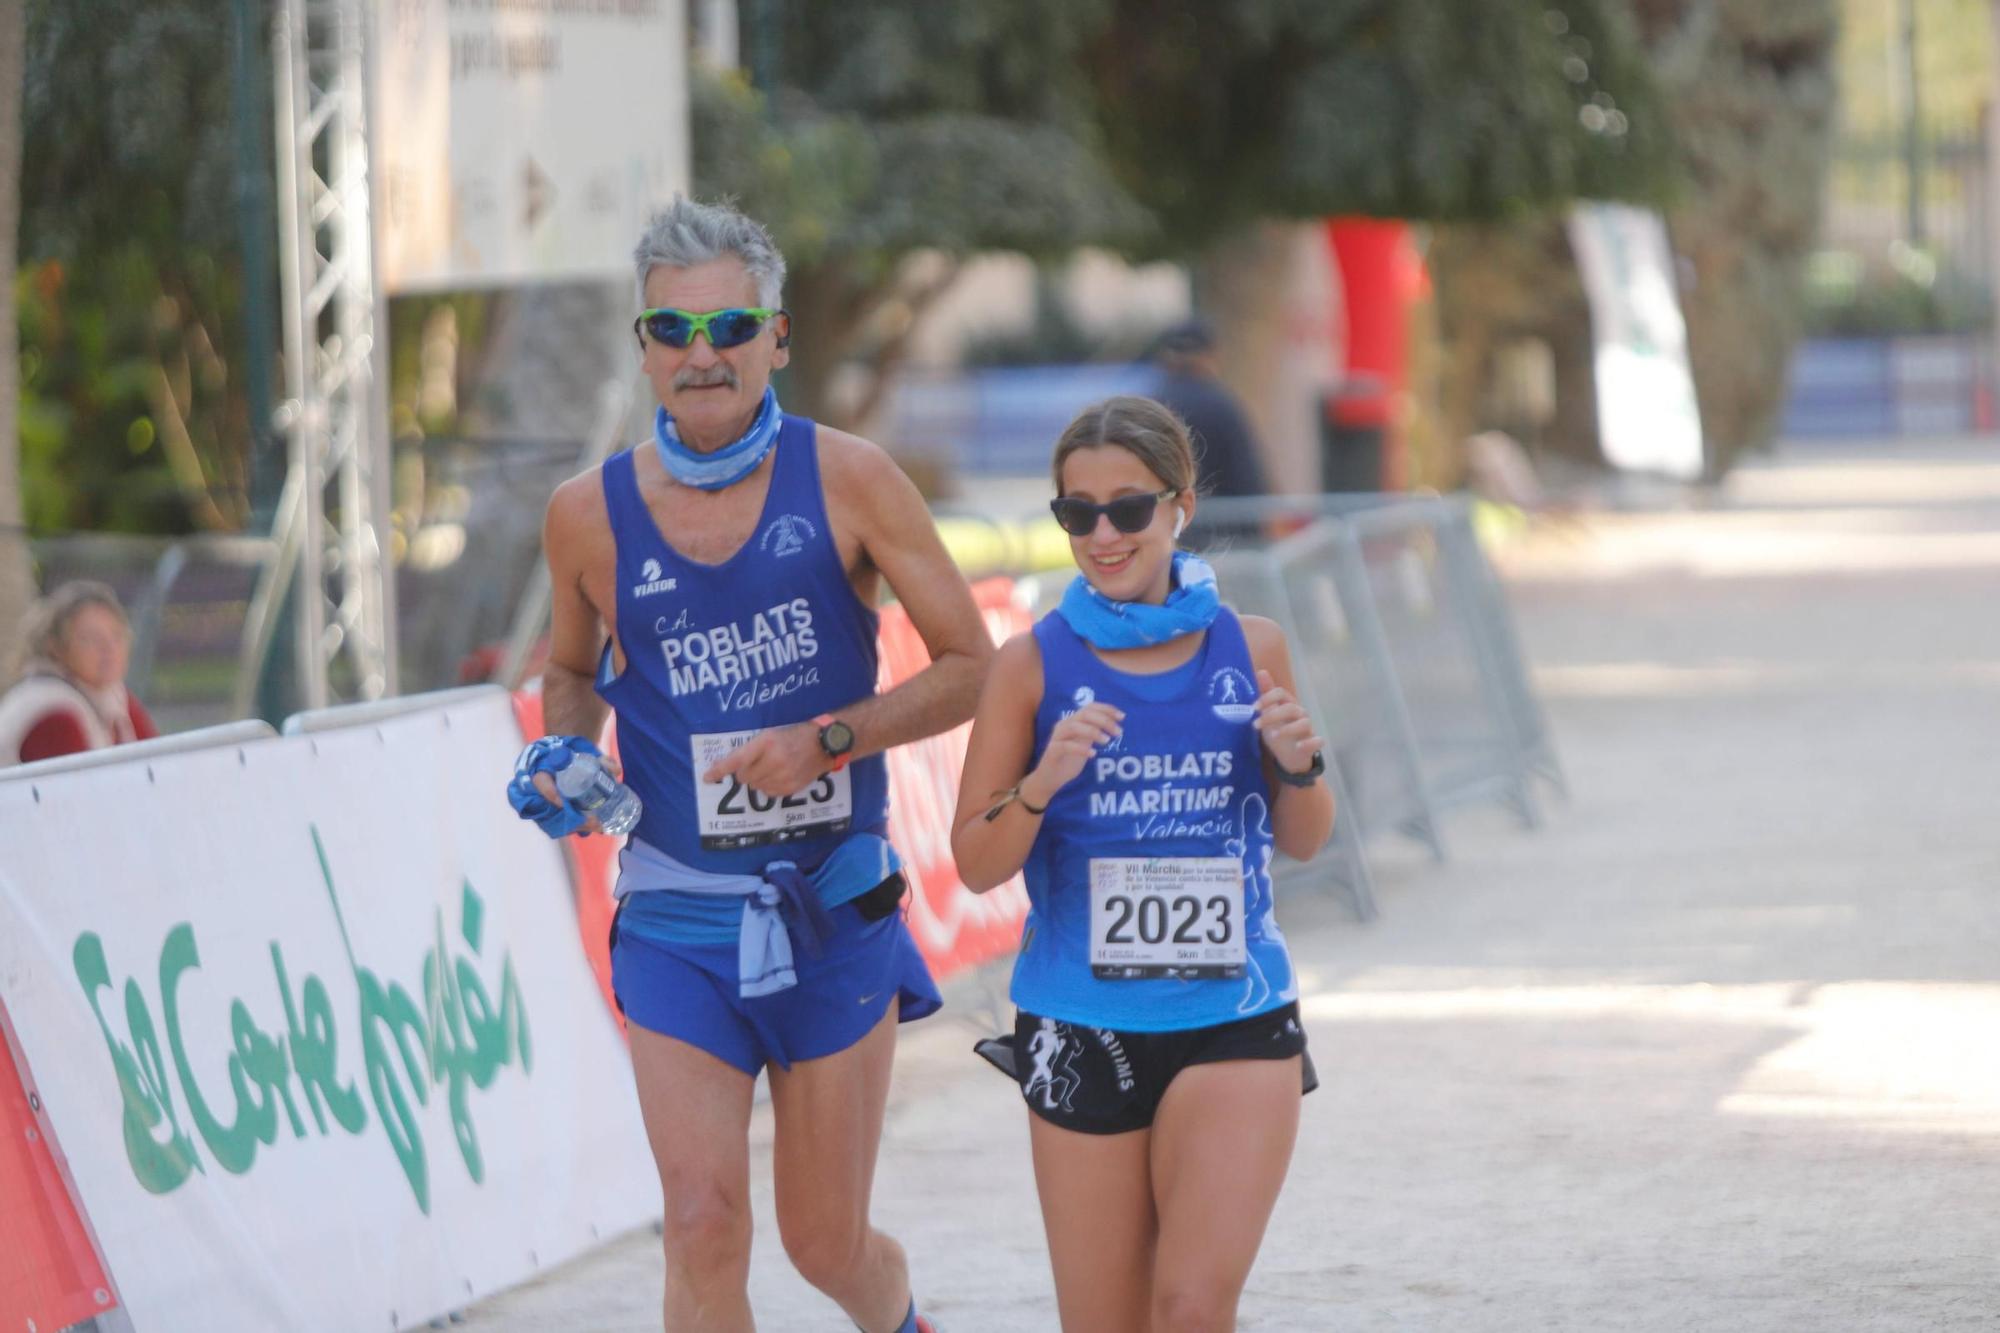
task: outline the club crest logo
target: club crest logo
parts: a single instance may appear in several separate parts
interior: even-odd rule
[[[782,515],[767,526],[759,541],[759,549],[776,557],[788,557],[803,552],[807,541],[816,536],[816,529],[810,521],[797,515]]]
[[[1234,667],[1225,667],[1212,674],[1207,688],[1207,692],[1212,712],[1222,720],[1235,723],[1247,722],[1255,716],[1256,691],[1248,677]]]

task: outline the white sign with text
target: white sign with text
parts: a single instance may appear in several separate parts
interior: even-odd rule
[[[331,733],[139,760],[0,786],[0,995],[120,1299],[137,1328],[251,1333],[410,1329],[657,1217],[659,1202],[625,1049],[585,959],[560,850],[513,814],[502,793],[521,739],[504,693]]]
[[[386,294],[497,286],[532,281],[614,278],[630,271],[630,253],[649,213],[689,186],[686,29],[683,0],[374,0],[377,49],[371,118],[381,285]]]

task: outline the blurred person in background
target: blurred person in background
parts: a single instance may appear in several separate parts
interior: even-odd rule
[[[1206,498],[1231,499],[1264,496],[1269,490],[1255,433],[1241,405],[1223,381],[1215,333],[1208,323],[1196,318],[1170,328],[1156,340],[1150,357],[1161,373],[1150,394],[1184,421],[1193,443],[1198,469],[1197,492]],[[1252,537],[1262,533],[1261,525],[1252,518],[1224,514],[1199,521],[1187,534],[1189,543],[1200,548],[1224,538]]]
[[[29,656],[20,680],[0,700],[0,766],[35,761],[155,737],[159,732],[147,711],[125,685],[132,635],[124,610],[112,588],[95,581],[71,581],[60,586],[30,609],[25,637]]]

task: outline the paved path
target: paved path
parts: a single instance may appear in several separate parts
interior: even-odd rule
[[[1307,1101],[1298,1158],[1244,1305],[1242,1327],[1259,1330],[1895,1330],[2000,1328],[2000,764],[2000,443],[1911,451],[1803,452],[1738,475],[1716,508],[1555,523],[1508,553],[1509,586],[1575,795],[1535,834],[1478,809],[1449,819],[1454,861],[1442,867],[1391,843],[1374,848],[1382,919],[1362,928],[1332,900],[1291,900],[1282,911],[1305,976],[1311,1037],[1325,1087]],[[908,1244],[924,1298],[955,1333],[1056,1328],[1018,1099],[965,1050],[983,1021],[960,1012],[905,1034],[878,1188],[878,1219]],[[628,1238],[466,1316],[478,1332],[657,1329],[660,1263],[650,1234]],[[840,1330],[848,1325],[786,1267],[761,1174],[753,1295],[766,1330]]]

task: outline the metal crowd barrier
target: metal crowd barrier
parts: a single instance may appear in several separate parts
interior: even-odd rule
[[[1341,812],[1328,850],[1310,866],[1279,867],[1285,878],[1334,883],[1347,891],[1364,920],[1375,911],[1365,843],[1385,831],[1413,838],[1440,860],[1449,854],[1442,816],[1458,806],[1497,800],[1531,828],[1541,821],[1537,776],[1567,794],[1562,768],[1529,677],[1501,586],[1473,531],[1470,503],[1460,498],[1356,493],[1203,499],[1185,539],[1214,565],[1225,599],[1243,611],[1267,616],[1281,624],[1292,647],[1299,692],[1329,738],[1329,770]],[[1021,579],[1038,614],[1053,605],[1074,571],[1066,567]],[[988,519],[1016,547],[1045,514],[1024,511],[1015,521]]]
[[[1334,883],[1347,892],[1357,916],[1364,921],[1376,916],[1372,877],[1362,850],[1365,830],[1349,780],[1352,763],[1342,761],[1343,737],[1333,726],[1334,719],[1374,717],[1374,712],[1349,707],[1352,655],[1347,652],[1345,619],[1300,614],[1287,594],[1281,566],[1263,551],[1231,551],[1211,556],[1224,599],[1240,611],[1269,617],[1281,626],[1292,649],[1294,673],[1301,700],[1326,732],[1329,745],[1327,776],[1336,800],[1335,826],[1326,853],[1333,861],[1301,864],[1282,857],[1274,869],[1279,880],[1288,885],[1321,880],[1330,865]]]
[[[1568,796],[1568,784],[1538,697],[1534,692],[1510,608],[1497,575],[1480,546],[1472,525],[1469,505],[1459,505],[1439,534],[1465,588],[1464,604],[1477,623],[1474,638],[1487,655],[1486,666],[1502,701],[1518,757],[1534,775],[1547,780],[1563,798]]]
[[[1324,727],[1362,840],[1388,830],[1416,838],[1440,860],[1448,853],[1440,816],[1456,806],[1498,799],[1531,828],[1541,819],[1533,778],[1541,776],[1565,792],[1561,766],[1529,679],[1500,586],[1472,531],[1469,505],[1460,499],[1362,496],[1218,502],[1256,516],[1267,535],[1246,540],[1239,522],[1228,544],[1210,555],[1226,598],[1243,610],[1269,616],[1285,626],[1301,691]],[[1267,533],[1295,529],[1271,541]]]

